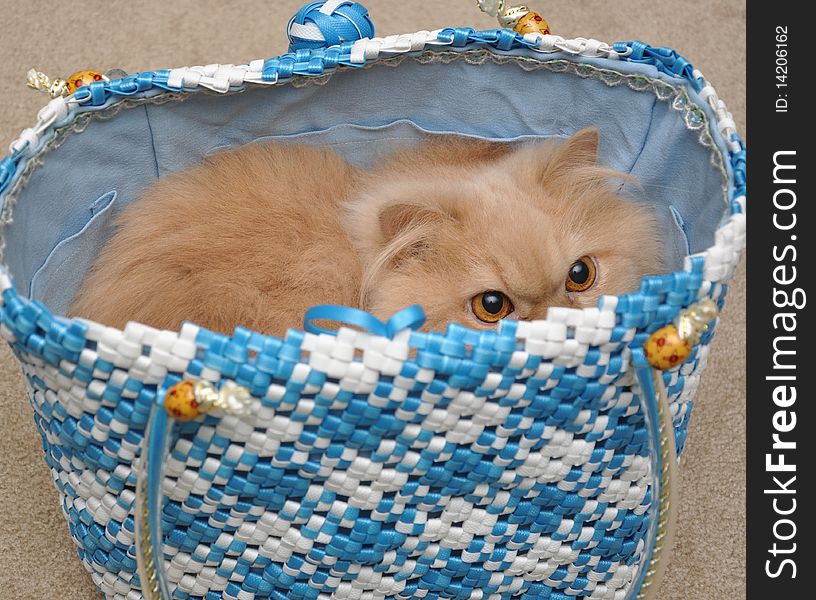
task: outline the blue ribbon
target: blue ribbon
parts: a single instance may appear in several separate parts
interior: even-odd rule
[[[399,332],[407,328],[414,330],[422,326],[427,318],[420,305],[413,305],[401,310],[396,313],[385,323],[369,313],[352,307],[333,305],[318,305],[308,309],[304,316],[304,330],[314,334],[326,333],[332,335],[336,335],[337,331],[317,326],[313,321],[320,320],[329,320],[355,326],[373,334],[391,338]]]

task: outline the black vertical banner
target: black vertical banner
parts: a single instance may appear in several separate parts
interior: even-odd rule
[[[810,557],[816,534],[816,498],[813,477],[816,472],[816,336],[809,314],[816,300],[813,283],[813,239],[816,235],[814,214],[816,167],[814,160],[814,126],[813,57],[808,55],[815,35],[808,2],[748,0],[747,137],[748,308],[747,355],[747,461],[747,599],[756,600],[812,597],[816,575]]]

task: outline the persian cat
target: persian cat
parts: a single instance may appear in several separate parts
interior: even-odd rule
[[[238,325],[280,336],[290,327],[301,327],[305,310],[323,303],[357,306],[385,319],[410,304],[419,303],[427,313],[426,329],[441,330],[451,321],[477,327],[494,327],[502,318],[544,319],[549,306],[591,307],[601,295],[634,292],[641,277],[662,271],[659,227],[651,210],[617,194],[620,183],[630,177],[598,165],[598,130],[585,128],[566,140],[508,144],[438,135],[386,157],[369,170],[355,169],[329,148],[258,142],[210,156],[202,164],[159,180],[120,214],[115,233],[94,263],[72,304],[70,314],[121,328],[131,319],[159,328],[178,329],[185,320],[228,334]]]

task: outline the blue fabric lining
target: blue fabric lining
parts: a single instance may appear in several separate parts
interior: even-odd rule
[[[20,194],[12,223],[6,228],[8,265],[20,289],[28,289],[34,273],[60,242],[84,226],[83,200],[117,189],[117,203],[110,211],[113,217],[156,179],[198,163],[207,155],[222,148],[265,139],[332,145],[349,161],[365,168],[395,142],[415,140],[429,133],[451,133],[495,140],[518,140],[569,136],[582,127],[597,125],[601,130],[601,160],[609,167],[631,173],[641,180],[647,196],[630,189],[627,195],[656,204],[666,233],[672,271],[682,266],[684,237],[668,207],[674,206],[685,222],[692,251],[707,247],[727,208],[723,200],[723,177],[712,164],[710,151],[699,144],[697,132],[687,130],[681,114],[649,91],[636,91],[624,85],[610,86],[598,79],[553,72],[547,69],[525,70],[512,63],[420,62],[405,59],[398,68],[379,64],[367,69],[336,72],[328,85],[284,86],[250,89],[225,97],[204,93],[189,94],[183,102],[144,104],[142,110],[125,109],[110,120],[91,120],[82,133],[69,135],[57,151],[50,152]],[[68,294],[36,291],[59,288],[43,283],[29,289],[57,313],[66,310]],[[622,72],[651,71],[651,77],[667,79],[652,67],[613,61],[592,60],[595,64]],[[77,262],[89,267],[105,236],[98,236],[99,246],[83,245],[90,254]],[[107,221],[106,236],[112,232],[113,218]],[[77,267],[73,275],[80,279],[85,272]],[[62,281],[69,290],[79,285]]]
[[[82,230],[90,219],[88,198],[98,199],[113,190],[117,192],[117,200],[106,213],[111,217],[105,219],[107,234],[112,233],[113,219],[123,205],[136,198],[146,185],[156,180],[155,162],[144,110],[126,110],[113,119],[91,121],[84,132],[67,136],[59,147],[44,155],[43,164],[32,172],[16,203],[12,221],[4,231],[7,247],[6,261],[19,290],[32,290],[32,277],[60,242]],[[41,299],[61,314],[67,307],[67,302],[51,300],[51,294],[35,293],[30,297]],[[87,246],[89,257],[82,257],[85,268],[74,271],[74,277],[82,277],[101,247],[101,237],[100,246]],[[46,271],[40,274],[37,289],[54,291],[61,285],[57,282],[45,284]],[[61,284],[76,290],[78,283],[65,281]]]
[[[644,133],[643,139],[640,148],[634,156],[631,164],[625,172],[629,173],[631,175],[634,168],[644,151],[648,138],[649,132],[651,129],[654,118],[656,106],[658,101],[656,96],[653,97],[653,101],[648,120],[649,124]]]
[[[63,314],[77,291],[85,273],[90,267],[96,253],[108,239],[113,231],[111,220],[117,195],[117,191],[110,191],[99,198],[90,207],[91,217],[79,231],[63,239],[58,243],[32,277],[29,294],[33,298],[48,298],[49,302],[61,308]]]

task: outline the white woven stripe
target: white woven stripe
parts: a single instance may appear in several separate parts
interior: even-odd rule
[[[293,37],[317,42],[326,40],[324,35],[316,25],[310,22],[303,24],[292,22],[288,26],[288,31],[291,37]],[[343,4],[344,0],[328,0],[324,5],[320,7],[319,12],[325,15],[331,15],[337,8]]]
[[[733,275],[739,262],[741,254],[746,242],[746,214],[743,212],[730,215],[726,222],[716,231],[714,244],[704,251],[685,258],[685,270],[691,270],[691,258],[703,256],[704,261],[704,269],[703,276],[706,281],[716,283],[728,281]],[[744,196],[737,199],[741,206],[745,207]]]
[[[699,94],[709,105],[716,115],[717,121],[717,127],[729,148],[732,152],[736,153],[740,151],[739,144],[731,140],[732,135],[736,133],[736,125],[732,115],[728,110],[724,102],[718,96],[712,85],[707,81],[699,70],[695,69],[692,75],[697,79],[701,79],[704,83],[703,87],[700,91]]]
[[[298,23],[292,23],[289,27],[289,32],[291,36],[312,41],[324,41],[325,38],[319,28],[313,23],[300,24]]]
[[[318,11],[326,15],[331,15],[336,9],[342,5],[345,0],[327,0]]]
[[[26,129],[21,132],[17,139],[10,144],[9,149],[12,153],[23,151],[27,144],[28,146],[27,152],[31,156],[36,150],[42,137],[54,124],[62,121],[76,110],[75,106],[72,107],[68,99],[64,97],[58,97],[53,99],[38,112],[37,120],[34,126]]]
[[[535,45],[530,49],[540,52],[548,53],[557,52],[565,52],[570,54],[593,57],[602,57],[618,59],[620,55],[608,44],[591,38],[582,38],[566,39],[560,36],[550,34],[530,33],[524,36],[525,41]]]

